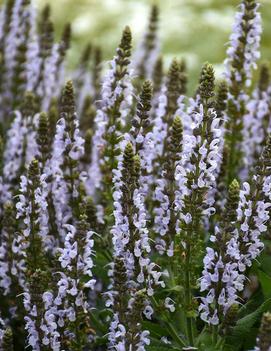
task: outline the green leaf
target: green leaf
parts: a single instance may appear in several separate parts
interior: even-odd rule
[[[150,331],[152,335],[152,336],[160,338],[164,336],[165,336],[166,330],[165,332],[165,328],[164,328],[158,324],[153,323],[149,321],[143,321],[143,328]]]
[[[196,344],[198,346],[200,346],[200,350],[201,349],[205,348],[204,349],[208,350],[206,346],[206,345],[211,346],[212,346],[212,336],[209,330],[208,329],[204,329],[204,331],[198,336]]]
[[[268,250],[267,247],[268,246],[270,246],[270,243],[267,241],[264,242],[266,250],[268,251],[266,252],[263,252],[261,255],[258,260],[259,264],[260,264],[261,270],[268,274],[270,274],[271,259],[271,255],[268,253],[269,249],[271,252],[271,246]]]
[[[106,337],[96,337],[95,340],[95,344],[94,342],[95,347],[105,345],[108,343],[108,338]]]
[[[262,291],[258,290],[260,291],[255,292],[246,303],[239,308],[238,315],[238,320],[253,312],[264,302],[264,298],[263,296]]]
[[[97,316],[96,317],[95,313],[90,313],[89,316],[92,323],[92,324],[96,330],[103,333],[104,334],[106,334],[107,330],[107,326],[101,322]]]
[[[174,285],[176,286],[173,286],[167,289],[163,289],[166,291],[164,292],[178,292],[178,293],[184,290],[183,286],[179,285]]]
[[[259,270],[258,273],[259,280],[262,288],[263,293],[266,299],[271,297],[271,277],[267,274],[264,272]]]
[[[257,336],[259,331],[259,329],[257,328],[251,328],[249,334],[250,335],[246,337],[244,341],[244,350],[252,350],[255,345]]]
[[[176,351],[178,350],[179,351],[179,349],[170,347],[170,345],[168,346],[151,346],[151,345],[146,348],[149,351],[161,351],[176,350]]]
[[[271,308],[271,298],[270,298],[264,302],[260,307],[253,312],[242,318],[243,319],[238,320],[236,327],[234,329],[238,331],[238,330],[242,331],[244,329],[246,331],[254,325],[261,317],[261,316],[263,313]]]
[[[169,344],[167,345],[162,343],[160,339],[158,340],[151,338],[151,342],[149,346],[146,347],[146,350],[149,351],[163,351],[170,350],[175,351],[173,350],[179,351],[180,349],[173,346],[174,345]]]
[[[255,323],[259,321],[263,313],[271,308],[271,298],[262,303],[254,312],[248,314],[244,317],[238,320],[236,326],[232,330],[232,335],[228,337],[226,343],[229,345],[239,345],[239,350],[245,343],[247,350],[249,347],[253,347],[257,333],[257,329],[253,327]]]

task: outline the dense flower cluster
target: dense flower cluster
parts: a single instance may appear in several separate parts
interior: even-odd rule
[[[225,81],[217,83],[213,66],[206,62],[202,67],[198,85],[192,98],[187,92],[188,77],[184,60],[173,59],[166,74],[160,52],[158,29],[158,6],[152,6],[147,30],[134,54],[131,30],[125,26],[115,55],[106,68],[102,61],[101,49],[91,44],[87,45],[74,72],[65,70],[66,54],[70,46],[71,26],[66,24],[59,44],[55,42],[55,35],[49,5],[38,16],[29,0],[7,0],[1,9],[0,18],[0,331],[0,350],[66,351],[99,350],[121,351],[186,350],[271,350],[270,298],[271,162],[271,90],[268,64],[262,64],[258,75],[254,74],[260,54],[261,19],[257,0],[242,0],[236,16],[224,63]]]

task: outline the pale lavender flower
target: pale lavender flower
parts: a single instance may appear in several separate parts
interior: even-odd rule
[[[26,91],[33,91],[37,80],[39,75],[40,63],[40,59],[38,54],[39,52],[38,38],[36,26],[37,16],[35,8],[31,5],[29,8],[29,30],[27,47],[26,58],[26,63],[25,67],[26,73]]]
[[[46,346],[50,346],[53,351],[59,351],[61,346],[60,341],[60,335],[58,331],[57,320],[58,310],[57,312],[57,307],[54,303],[54,297],[53,292],[47,291],[42,294],[42,300],[44,304],[44,312],[42,322],[40,328],[43,333],[42,340],[41,339],[42,344]]]
[[[217,244],[214,249],[207,246],[207,251],[204,260],[204,269],[200,280],[202,292],[206,292],[207,295],[201,299],[201,303],[199,309],[201,318],[208,323],[215,325],[219,324],[223,315],[225,315],[230,307],[234,304],[239,302],[239,297],[240,293],[244,288],[246,270],[260,254],[264,246],[260,236],[268,230],[266,224],[269,219],[269,209],[271,206],[270,197],[270,176],[258,175],[253,177],[253,182],[252,187],[249,183],[245,182],[239,196],[239,203],[236,212],[237,217],[235,222],[233,231],[229,233],[230,237],[226,243],[226,248],[223,253],[215,248],[220,246],[221,237],[220,228],[216,227],[215,235],[211,237],[211,241]]]
[[[163,117],[165,113],[164,107],[157,116],[153,131],[159,135],[160,139],[160,145],[156,144],[155,138],[153,138],[153,142],[158,152],[155,157],[154,167],[159,175],[153,181],[155,185],[155,188],[153,196],[154,201],[158,204],[154,209],[154,225],[155,231],[163,237],[165,237],[168,232],[173,208],[172,207],[167,190],[169,183],[165,176],[165,170],[161,170],[159,158],[164,155],[166,143],[169,142],[169,131],[170,131],[168,123],[163,122]],[[175,115],[181,118],[182,122],[184,121],[185,124],[184,133],[191,135],[191,124],[192,126],[191,116],[188,112],[189,110],[184,103],[185,96],[181,95],[178,99],[178,109],[176,110]],[[161,255],[166,252],[169,257],[173,256],[174,244],[172,241],[168,246],[164,238],[157,238],[157,248]],[[158,122],[162,127],[163,131],[155,130]],[[177,156],[181,160],[181,156],[180,152]],[[145,151],[148,155],[148,150]]]
[[[118,315],[119,314],[115,313],[111,321],[109,329],[108,338],[109,343],[108,345],[109,349],[111,349],[119,351],[125,351],[126,349],[126,345],[125,341],[126,331],[125,327],[121,324],[119,322]]]
[[[137,350],[140,351],[144,351],[146,350],[145,347],[146,346],[150,345],[150,337],[149,339],[150,332],[147,330],[145,330],[140,333],[140,342],[135,346],[137,346]]]
[[[94,233],[88,230],[83,238],[77,233],[79,229],[67,224],[64,227],[67,232],[63,248],[58,249],[60,254],[59,259],[62,268],[62,272],[59,272],[60,276],[57,284],[58,288],[57,295],[54,300],[54,304],[57,306],[58,325],[62,328],[64,324],[63,318],[65,317],[72,322],[79,316],[76,313],[79,307],[86,315],[90,308],[84,290],[84,288],[94,289],[96,281],[93,277],[92,269],[94,265],[92,257],[94,253],[93,247],[94,243],[92,237]]]
[[[227,245],[227,251],[223,256],[213,248],[207,247],[205,257],[203,261],[204,267],[200,281],[200,292],[206,292],[206,296],[201,298],[201,303],[199,307],[200,315],[201,319],[210,324],[215,325],[219,324],[221,316],[226,314],[228,310],[233,304],[238,302],[238,293],[244,289],[245,276],[239,271],[237,260],[240,258],[239,248],[234,236]],[[215,244],[220,230],[217,226],[215,236],[212,237],[212,240]]]
[[[87,190],[89,195],[93,195],[94,190],[101,187],[102,176],[100,168],[103,163],[101,158],[101,154],[106,145],[106,141],[104,138],[105,133],[115,133],[119,134],[119,131],[116,131],[116,125],[109,125],[109,118],[110,110],[119,98],[122,96],[119,108],[121,125],[124,126],[133,102],[133,87],[132,83],[133,73],[129,65],[127,68],[127,72],[121,79],[116,81],[117,60],[119,56],[115,56],[110,63],[110,67],[103,80],[101,91],[101,107],[97,110],[94,122],[95,124],[95,132],[92,141],[92,155],[91,159],[92,161],[88,172],[89,178],[87,184]]]
[[[5,261],[6,254],[7,250],[5,243],[2,243],[0,249],[0,287],[3,292],[3,295],[7,295],[10,291],[10,287],[12,282],[10,275],[9,276],[10,271],[9,267],[9,263]]]
[[[1,347],[3,336],[4,336],[5,328],[5,323],[3,319],[2,319],[0,315],[0,345]]]
[[[4,162],[2,186],[5,191],[2,196],[4,200],[10,200],[12,195],[11,192],[11,185],[20,175],[21,167],[27,167],[29,164],[38,153],[38,149],[36,141],[36,132],[38,121],[38,114],[31,116],[23,116],[20,111],[15,111],[15,118],[10,128],[7,133],[7,141],[4,152]]]
[[[39,186],[35,189],[34,194],[34,201],[38,217],[36,224],[39,224],[39,231],[38,235],[41,237],[44,247],[46,251],[52,251],[54,247],[54,239],[48,235],[48,223],[47,200],[47,195],[48,195],[46,179],[46,174],[39,177],[40,181]],[[16,204],[17,213],[16,217],[17,219],[22,218],[25,225],[25,227],[22,231],[22,235],[27,242],[29,239],[30,227],[32,211],[33,211],[28,195],[29,189],[28,187],[32,185],[31,181],[25,176],[21,176],[20,189],[20,193],[18,196],[19,200]]]
[[[259,5],[258,3],[255,8],[251,11],[253,14],[252,18],[248,20],[249,25],[249,29],[246,35],[246,42],[244,46],[243,61],[242,63],[244,72],[243,74],[245,77],[246,86],[250,86],[251,82],[252,74],[252,70],[257,67],[256,62],[260,57],[259,47],[262,30],[261,23],[261,16],[258,11]],[[246,14],[246,7],[243,2],[240,6],[240,10],[236,13],[235,20],[233,27],[232,33],[230,37],[230,42],[227,51],[228,56],[224,63],[225,65],[225,76],[230,83],[231,79],[231,75],[234,74],[234,77],[237,82],[241,82],[243,78],[238,70],[232,70],[232,64],[235,60],[239,61],[238,51],[237,51],[240,46],[240,39],[244,37],[244,32],[243,21]]]
[[[74,121],[74,134],[72,139],[70,135],[66,130],[66,122],[64,118],[60,118],[57,124],[55,138],[53,144],[53,150],[51,162],[51,169],[50,171],[53,178],[51,188],[55,211],[58,229],[63,241],[65,234],[65,230],[63,230],[63,225],[67,224],[72,215],[72,210],[69,204],[71,196],[76,197],[78,196],[79,181],[82,174],[79,175],[79,179],[73,183],[73,189],[70,189],[65,179],[65,175],[69,170],[64,169],[64,163],[66,156],[72,160],[77,161],[84,155],[84,140],[80,135],[77,118]],[[67,152],[68,147],[69,149],[68,155]]]
[[[53,44],[50,56],[45,59],[44,68],[44,74],[42,87],[40,93],[41,98],[42,96],[42,110],[47,111],[50,105],[50,103],[55,94],[56,87],[58,87],[58,91],[60,91],[63,81],[57,81],[56,79],[57,67],[57,63],[59,59],[59,44],[54,43],[56,44]]]
[[[4,30],[5,19],[6,7],[7,7],[5,3],[1,8],[0,11],[0,38],[1,42],[3,40]]]
[[[7,83],[10,84],[11,73],[14,67],[15,61],[15,56],[17,48],[18,43],[19,45],[20,39],[18,39],[18,35],[22,28],[20,25],[20,20],[19,13],[21,9],[22,0],[16,0],[13,7],[10,28],[9,33],[8,33],[6,41],[6,45],[4,53],[5,57],[5,62],[7,69],[6,77],[7,78]]]
[[[14,180],[18,176],[18,172],[21,166],[22,159],[24,150],[24,140],[26,136],[28,129],[27,130],[26,120],[19,111],[15,111],[15,118],[10,128],[7,133],[7,144],[4,153],[4,167],[3,171],[4,179],[10,182],[10,181]]]
[[[27,79],[26,86],[26,90],[29,91],[33,91],[35,86],[36,86],[37,80],[39,76],[39,72],[40,68],[41,60],[38,55],[39,53],[39,46],[36,33],[36,29],[35,27],[31,27],[31,32],[33,32],[31,36],[32,38],[28,45],[27,55],[26,70]]]
[[[267,133],[271,132],[271,127],[270,123],[266,126],[264,122],[265,117],[268,116],[270,105],[270,95],[265,91],[260,92],[258,87],[254,91],[251,98],[246,105],[247,112],[244,117],[244,121],[243,136],[242,147],[244,158],[243,157],[244,168],[241,174],[242,179],[248,180],[247,179],[250,167],[256,164],[260,154],[261,154],[264,141]]]
[[[156,111],[156,115],[151,133],[146,136],[147,140],[151,143],[151,149],[149,149],[149,154],[147,163],[151,169],[154,167],[153,163],[158,157],[162,155],[163,151],[164,141],[167,135],[167,124],[163,120],[164,115],[165,117],[168,100],[167,102],[167,86],[162,87],[161,93],[158,99],[159,103]]]
[[[191,130],[192,124],[193,113],[192,112],[198,105],[198,96],[194,99],[189,97],[188,104],[186,104],[186,98],[183,94],[178,98],[177,103],[178,107],[175,113],[175,116],[179,116],[180,117],[182,122],[183,128],[185,134],[191,134]]]
[[[201,104],[198,112],[194,112],[195,123],[192,124],[192,134],[183,134],[183,150],[181,158],[177,164],[175,176],[178,183],[178,190],[176,191],[175,200],[176,210],[180,211],[180,219],[187,224],[191,222],[192,219],[190,213],[185,210],[184,201],[185,197],[191,196],[192,192],[205,187],[207,188],[209,192],[216,186],[216,177],[220,161],[219,147],[221,140],[221,132],[219,126],[220,119],[216,117],[216,112],[212,109],[209,110],[210,118],[210,133],[211,135],[209,140],[203,140],[200,135],[196,135],[195,131],[203,124],[203,107]],[[208,216],[212,215],[214,212],[213,204],[214,200],[213,196],[208,196],[208,193],[204,201],[204,209],[202,210],[202,214]],[[193,183],[191,187],[187,186],[188,175],[196,172],[196,168],[198,171],[198,176],[193,178]],[[191,163],[191,157],[196,157],[197,161],[196,163]]]
[[[260,254],[264,246],[263,242],[261,240],[261,235],[266,232],[267,228],[266,223],[269,219],[269,209],[271,206],[271,202],[263,200],[254,200],[250,184],[245,182],[240,193],[240,197],[239,206],[237,210],[237,219],[239,226],[234,233],[240,246],[240,257],[238,261],[239,270],[243,272],[252,265],[252,261]],[[267,177],[267,182],[264,182],[263,190],[265,193],[265,185],[266,183],[270,184],[270,177]],[[268,185],[268,192],[266,192],[266,198],[270,200],[270,193],[269,189],[270,185]]]
[[[145,76],[143,77],[147,79],[151,79],[152,77],[154,67],[160,53],[160,42],[157,29],[158,15],[158,8],[153,5],[152,9],[149,22],[148,27],[139,43],[139,44],[133,56],[132,61],[132,65],[135,71],[136,75]]]
[[[171,312],[174,312],[175,310],[175,303],[171,298],[167,297],[165,300],[164,304],[167,309]]]
[[[118,163],[118,169],[113,170],[114,178],[113,176],[114,190],[113,194],[114,204],[114,213],[115,223],[111,231],[114,254],[114,258],[122,259],[126,272],[127,281],[121,282],[127,286],[128,302],[128,309],[132,311],[136,293],[144,287],[148,296],[152,296],[154,292],[153,290],[154,286],[166,286],[162,280],[162,273],[157,271],[157,267],[148,256],[151,250],[148,233],[147,222],[147,215],[144,202],[145,196],[141,188],[134,187],[132,195],[132,207],[127,210],[133,212],[132,219],[128,218],[128,214],[123,205],[123,189],[125,181],[123,177],[123,160],[121,157]],[[116,349],[123,347],[127,331],[119,319],[118,312],[114,311],[114,315],[110,325],[109,344],[109,349]],[[138,345],[139,349],[144,350],[144,345],[148,344],[148,331],[139,332],[142,337]],[[108,297],[107,306],[114,305],[114,296],[119,292],[112,290],[114,286],[114,281],[112,281],[111,290],[107,295]],[[145,298],[146,304],[143,313],[149,318],[152,313],[152,309]],[[109,273],[112,277],[112,266]]]
[[[56,308],[53,303],[53,294],[48,291],[43,293],[42,297],[43,307],[42,304],[38,308],[44,308],[44,311],[39,311],[36,305],[32,301],[31,296],[29,292],[23,292],[23,299],[24,307],[26,311],[25,322],[25,328],[28,333],[27,339],[28,345],[32,347],[32,350],[37,351],[43,349],[43,346],[50,346],[53,351],[60,351],[60,335],[57,329],[56,316],[57,312]],[[40,315],[38,318],[38,313]]]
[[[5,70],[4,78],[5,82],[5,88],[3,96],[6,112],[10,112],[11,108],[11,101],[14,96],[13,87],[15,75],[17,74],[15,69],[18,64],[18,50],[20,50],[20,45],[24,45],[28,46],[32,39],[31,36],[33,33],[32,29],[35,21],[35,12],[31,4],[25,4],[20,0],[16,0],[13,8],[9,33],[8,33],[4,52]],[[24,84],[20,87],[25,89],[25,82],[21,82]],[[25,59],[27,60],[28,53],[26,51],[26,55]],[[26,81],[28,76],[26,73]]]
[[[121,202],[123,181],[121,177],[122,169],[122,161],[119,161],[118,169],[114,171],[114,176],[113,180],[114,184],[114,190],[113,194],[114,202],[114,213],[115,223],[111,231],[113,236],[112,238],[114,251],[114,255],[124,257],[127,270],[128,277],[130,277],[130,284],[138,285],[138,283],[143,283],[144,280],[151,290],[150,282],[154,282],[160,285],[164,283],[157,280],[158,279],[151,277],[152,273],[156,277],[157,272],[153,268],[151,261],[147,256],[151,249],[150,247],[146,220],[147,216],[144,201],[144,195],[139,189],[135,189],[133,196],[133,200],[135,211],[133,218],[133,224],[139,234],[138,241],[137,239],[132,253],[128,248],[128,244],[130,240],[130,231],[128,217],[123,211]],[[134,276],[134,267],[136,259],[139,264],[140,271],[137,277]],[[148,277],[145,277],[146,270],[151,275]]]
[[[39,332],[36,325],[37,312],[37,308],[35,304],[32,304],[31,299],[29,292],[25,292],[23,295],[23,301],[24,307],[27,313],[28,314],[24,317],[25,323],[25,328],[28,334],[27,337],[27,342],[29,346],[31,346],[32,350],[35,351],[40,351],[40,341]]]
[[[155,226],[154,227],[155,231],[161,235],[162,236],[166,235],[168,231],[168,227],[170,220],[170,215],[171,213],[170,208],[170,204],[168,196],[165,192],[165,190],[167,183],[166,179],[162,178],[156,181],[156,186],[154,194],[154,199],[159,202],[159,206],[154,209],[155,218],[154,219]]]
[[[20,260],[20,256],[17,255],[18,253],[15,248],[16,246],[16,237],[15,233],[8,231],[4,224],[1,233],[0,256],[0,288],[4,296],[8,295],[11,291],[11,287],[14,280],[17,281],[19,275],[21,261]],[[6,203],[7,208],[13,209],[11,203]]]

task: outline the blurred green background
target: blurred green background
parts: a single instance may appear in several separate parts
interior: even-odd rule
[[[69,54],[70,65],[76,64],[84,46],[89,42],[102,46],[104,59],[109,59],[113,56],[115,48],[118,44],[122,29],[125,25],[129,25],[132,29],[135,47],[146,27],[149,15],[150,4],[157,3],[160,8],[160,28],[159,32],[162,44],[162,49],[167,67],[173,57],[186,58],[190,76],[190,87],[196,82],[202,63],[208,61],[214,64],[218,77],[221,72],[226,49],[225,44],[228,40],[236,9],[239,2],[238,0],[159,0],[153,1],[147,0],[33,0],[35,6],[40,10],[48,1],[52,7],[53,19],[58,37],[65,22],[71,21],[73,30],[73,44]],[[271,49],[271,0],[260,0],[264,27],[262,42],[262,59],[269,60]]]

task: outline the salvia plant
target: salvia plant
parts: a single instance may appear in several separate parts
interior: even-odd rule
[[[38,15],[29,0],[7,0],[1,8],[0,19],[0,307],[0,349],[4,351],[88,351],[226,350],[231,351],[248,350],[271,351],[271,86],[268,62],[259,63],[261,27],[260,4],[255,0],[241,0],[227,46],[223,77],[219,81],[210,62],[202,65],[198,85],[190,97],[187,92],[188,75],[185,61],[179,57],[174,58],[167,71],[164,66],[159,35],[159,8],[152,6],[146,32],[135,51],[130,27],[125,27],[115,54],[108,64],[103,62],[101,48],[90,43],[82,50],[81,58],[73,72],[66,70],[66,58],[72,36],[71,25],[66,25],[60,40],[56,42],[50,7],[46,5]]]

